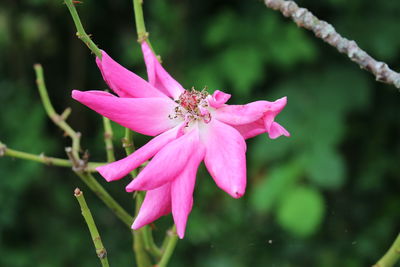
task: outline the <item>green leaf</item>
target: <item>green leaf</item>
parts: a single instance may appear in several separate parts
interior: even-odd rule
[[[317,185],[324,188],[336,189],[340,187],[343,183],[345,179],[345,166],[343,160],[337,152],[330,148],[318,147],[307,154],[306,159],[306,171],[310,180]]]
[[[294,235],[301,237],[306,237],[311,235],[316,232],[323,218],[325,210],[323,196],[317,191],[311,188],[305,187],[297,187],[287,193],[277,210],[277,220],[281,227]]]
[[[250,195],[250,202],[253,207],[256,211],[265,213],[269,212],[274,205],[278,202],[285,191],[289,187],[295,182],[301,171],[301,167],[298,162],[293,162],[293,163],[278,167],[274,169],[269,173],[268,172],[266,176],[259,184],[255,185],[254,190]]]

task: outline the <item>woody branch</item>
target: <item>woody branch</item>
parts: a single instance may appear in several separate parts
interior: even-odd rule
[[[293,1],[279,0],[264,0],[266,6],[272,9],[280,11],[285,17],[291,17],[294,22],[300,27],[302,27],[312,31],[319,38],[336,48],[339,52],[347,55],[352,61],[356,63],[362,68],[370,72],[375,76],[377,81],[383,82],[394,86],[400,90],[400,73],[398,73],[389,68],[387,64],[376,60],[359,47],[355,41],[346,39],[336,32],[334,27],[325,21],[319,19],[308,10],[300,7]]]

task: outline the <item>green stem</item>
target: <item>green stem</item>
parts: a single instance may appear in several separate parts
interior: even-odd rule
[[[144,245],[146,249],[154,258],[158,260],[161,258],[162,254],[160,248],[155,244],[154,239],[152,233],[151,227],[149,226],[144,226],[141,231],[142,231],[143,237]]]
[[[125,134],[123,138],[122,139],[122,145],[124,149],[127,156],[128,156],[134,152],[135,150],[133,139],[133,133],[130,129],[126,128],[125,129]],[[139,170],[135,169],[130,172],[130,173],[132,177],[133,178],[137,176]]]
[[[85,31],[82,24],[74,4],[73,4],[72,0],[65,0],[65,4],[66,4],[73,19],[77,32],[76,34],[78,38],[82,40],[87,46],[97,57],[101,59],[102,55],[101,51],[92,40],[88,34]]]
[[[34,64],[34,68],[36,75],[36,81],[40,96],[45,110],[50,119],[69,136],[72,140],[72,149],[75,157],[79,157],[80,143],[80,138],[81,134],[75,131],[66,123],[64,118],[68,117],[68,111],[62,115],[57,114],[49,98],[44,78],[43,69],[40,64]]]
[[[164,239],[162,250],[163,254],[160,260],[156,266],[159,267],[166,267],[173,253],[176,246],[178,239],[178,235],[177,237],[176,231],[175,224],[171,229],[167,231],[165,241]]]
[[[96,253],[100,260],[103,267],[109,267],[109,265],[107,257],[107,252],[103,244],[99,233],[93,218],[90,210],[86,202],[82,191],[78,188],[76,188],[74,192],[74,194],[80,206],[82,215],[83,216],[88,227],[96,250]]]
[[[143,232],[143,227],[142,229],[135,231],[131,231],[133,232],[134,242],[133,247],[135,254],[138,267],[149,267],[153,266],[149,257],[146,251],[146,250]],[[144,197],[142,192],[137,192],[135,196],[136,196],[135,216],[137,216],[138,213],[141,205],[142,205]]]
[[[108,162],[112,162],[115,161],[114,149],[113,144],[113,133],[110,121],[109,119],[103,116],[104,134],[104,139],[107,156],[107,160]]]
[[[75,172],[90,189],[106,204],[106,206],[110,208],[115,214],[126,226],[130,228],[133,221],[133,217],[130,216],[111,196],[97,181],[90,173],[84,172]]]
[[[7,146],[0,142],[0,156],[7,156],[41,163],[48,165],[50,165],[62,167],[73,167],[73,165],[71,161],[70,160],[52,157],[45,156],[44,154],[37,155],[16,150],[8,148]],[[96,172],[95,168],[96,168],[105,164],[106,163],[88,162],[85,171],[90,172]]]
[[[134,152],[135,148],[134,149],[133,137],[133,133],[130,129],[126,128],[125,129],[125,134],[122,140],[122,144],[124,149],[125,149],[126,155],[128,156]]]
[[[135,17],[136,28],[138,37],[138,42],[141,43],[147,40],[148,36],[148,34],[146,30],[144,21],[143,12],[142,8],[143,0],[133,0],[133,2]]]
[[[389,249],[386,253],[373,267],[392,267],[400,258],[400,235],[399,233],[397,237]]]

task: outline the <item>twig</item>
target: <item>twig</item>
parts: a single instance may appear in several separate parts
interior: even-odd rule
[[[101,51],[86,32],[85,31],[79,17],[74,4],[72,0],[65,0],[65,4],[66,4],[68,8],[73,20],[76,27],[77,33],[76,32],[77,37],[83,41],[87,46],[97,57],[101,59],[102,55]]]
[[[109,265],[107,257],[107,252],[103,244],[99,233],[95,223],[92,216],[90,209],[88,207],[86,202],[82,191],[78,188],[76,188],[74,192],[74,194],[79,203],[81,210],[81,212],[89,229],[91,236],[93,242],[96,250],[96,253],[100,260],[103,267],[108,267]]]
[[[399,233],[397,237],[389,249],[386,253],[373,267],[392,267],[400,258],[400,235]]]
[[[155,244],[154,239],[152,233],[151,227],[149,226],[145,226],[142,231],[144,244],[146,250],[156,259],[160,259],[162,255],[161,249]]]
[[[106,148],[107,160],[108,162],[112,162],[115,161],[114,149],[113,142],[113,133],[110,121],[109,119],[103,116],[104,134],[105,150]]]
[[[162,248],[162,256],[159,262],[156,266],[159,267],[166,267],[170,259],[175,248],[176,244],[178,240],[178,237],[176,233],[176,229],[174,225],[170,230],[167,231],[165,240],[164,240]]]
[[[122,141],[122,145],[124,149],[127,156],[128,156],[131,154],[135,151],[135,148],[133,140],[133,133],[130,129],[126,128],[125,129],[125,134],[121,141]],[[130,173],[132,177],[133,178],[137,176],[138,173],[136,168],[130,172]]]
[[[134,230],[132,231],[133,237],[133,248],[135,255],[135,259],[138,267],[149,267],[153,266],[150,259],[149,255],[147,254],[147,250],[145,245],[146,243],[144,239],[145,238],[144,233],[144,229],[148,226],[145,226],[141,228],[143,229],[138,230]],[[144,199],[143,192],[138,192],[134,194],[134,197],[136,197],[135,206],[135,216],[138,216],[137,215]]]
[[[393,85],[400,90],[400,74],[390,69],[386,63],[377,61],[360,48],[355,41],[346,39],[336,32],[332,25],[322,20],[320,20],[308,10],[304,8],[300,8],[295,2],[282,0],[264,0],[267,7],[275,10],[279,10],[286,17],[291,17],[298,26],[313,31],[316,36],[336,48],[339,52],[347,55],[352,61],[356,63],[362,68],[374,74],[377,81],[378,81]]]
[[[70,160],[53,157],[49,157],[43,154],[37,155],[16,150],[8,148],[6,145],[0,142],[0,156],[7,156],[15,158],[16,158],[33,161],[41,163],[52,166],[67,167],[72,167],[72,163]],[[96,172],[95,168],[103,165],[106,163],[88,162],[86,165],[85,171],[90,172]]]
[[[72,142],[72,147],[75,157],[79,157],[80,144],[80,140],[81,134],[73,130],[65,121],[68,116],[70,112],[68,109],[64,111],[62,115],[57,114],[49,98],[47,90],[44,79],[43,70],[42,66],[39,64],[34,64],[34,68],[36,75],[36,81],[37,85],[43,105],[47,114],[52,121],[60,128],[71,138]]]
[[[82,160],[74,158],[71,148],[66,148],[66,152],[74,166],[73,169],[74,171],[89,188],[112,210],[115,214],[126,226],[130,227],[133,221],[133,217],[130,216],[111,196],[97,181],[93,176],[93,175],[89,173],[84,171],[85,167],[85,162]]]
[[[138,38],[138,42],[141,43],[147,40],[149,35],[147,31],[146,30],[144,20],[142,7],[143,1],[141,0],[133,0],[134,10],[135,16],[135,20]]]

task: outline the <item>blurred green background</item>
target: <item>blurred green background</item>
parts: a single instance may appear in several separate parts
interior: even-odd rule
[[[236,201],[216,187],[203,166],[199,171],[193,211],[190,216],[185,239],[179,242],[170,266],[241,266],[370,266],[383,255],[399,231],[400,212],[400,141],[400,94],[394,87],[375,82],[374,77],[307,31],[298,27],[279,13],[266,8],[261,1],[219,0],[145,0],[145,18],[154,48],[162,56],[165,68],[186,87],[218,89],[234,94],[229,103],[240,104],[261,99],[272,100],[284,96],[288,96],[288,105],[276,120],[291,132],[292,137],[270,140],[264,135],[248,140],[248,187],[246,196]],[[0,140],[12,148],[33,153],[64,157],[64,148],[70,142],[45,116],[34,82],[33,63],[43,63],[50,96],[58,112],[72,106],[71,125],[83,134],[82,145],[90,151],[92,161],[105,161],[101,117],[70,98],[71,89],[89,90],[106,88],[90,52],[75,36],[75,29],[66,7],[61,0],[2,0],[0,7]],[[78,186],[84,191],[108,252],[111,266],[134,266],[130,235],[123,225],[81,182],[71,171],[10,158],[0,158],[0,266],[99,266],[91,241],[72,190]],[[400,1],[346,0],[306,0],[297,2],[334,25],[344,36],[355,40],[370,54],[399,70],[400,56],[399,15]],[[85,27],[97,44],[119,62],[145,77],[144,63],[136,39],[132,2],[127,0],[86,0],[78,8]],[[125,180],[108,184],[97,178],[129,210],[134,211],[131,195],[124,192]],[[157,221],[155,231],[157,241],[172,221],[170,216]],[[113,124],[118,158],[124,157],[120,141],[124,130]],[[135,134],[136,145],[141,145],[149,139]]]

